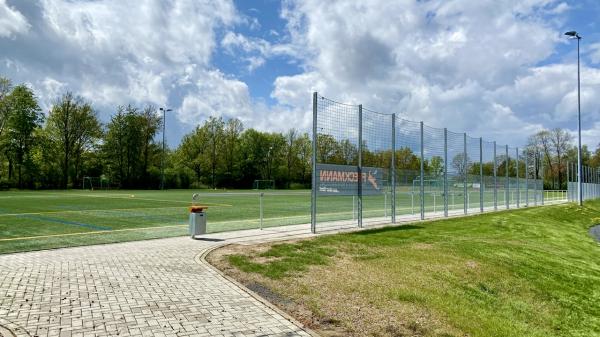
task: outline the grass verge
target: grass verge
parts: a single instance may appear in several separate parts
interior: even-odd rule
[[[352,233],[323,236],[309,240],[253,246],[229,246],[210,255],[209,261],[325,336],[482,336],[600,336],[600,246],[588,234],[589,227],[600,222],[600,201],[593,201],[581,207],[571,204],[509,211]]]

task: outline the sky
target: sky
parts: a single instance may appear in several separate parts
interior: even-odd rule
[[[528,136],[544,128],[561,127],[577,133],[577,62],[576,41],[565,38],[564,31],[575,30],[581,34],[581,99],[583,143],[595,149],[600,141],[600,30],[596,22],[600,14],[600,1],[594,0],[367,0],[361,1],[283,0],[230,1],[226,0],[0,0],[0,75],[33,88],[45,113],[64,92],[71,91],[92,103],[105,124],[119,105],[152,105],[174,109],[166,117],[168,145],[175,148],[184,135],[206,120],[208,116],[238,117],[246,126],[265,131],[310,130],[312,121],[311,94],[315,91],[328,98],[365,107],[427,124],[514,146],[524,146]]]

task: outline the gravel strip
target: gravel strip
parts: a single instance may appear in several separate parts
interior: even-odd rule
[[[589,232],[591,236],[595,238],[596,240],[600,242],[600,224],[595,226],[594,226],[590,228]]]

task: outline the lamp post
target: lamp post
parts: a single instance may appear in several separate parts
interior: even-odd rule
[[[166,112],[169,112],[173,110],[171,109],[166,109],[161,107],[160,109],[163,113],[163,117],[162,144],[162,149],[161,170],[161,190],[164,190],[164,178],[165,158],[165,138]]]
[[[580,93],[580,44],[581,36],[575,31],[570,31],[565,33],[565,35],[575,39],[577,39],[577,68],[578,90],[578,152],[577,175],[578,203],[581,207],[583,201],[582,190],[582,181],[581,177],[582,173],[581,145],[581,116]]]
[[[271,180],[271,152],[273,148],[273,146],[270,146],[268,150],[267,156],[267,160],[268,180]]]

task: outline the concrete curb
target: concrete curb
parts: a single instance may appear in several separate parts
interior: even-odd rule
[[[313,337],[320,337],[320,335],[315,332],[270,302],[246,287],[242,284],[224,273],[206,261],[206,256],[215,250],[231,244],[232,243],[225,243],[206,248],[193,259],[198,263],[208,268],[218,274],[224,279],[237,287],[264,305],[295,325],[301,330]]]
[[[27,331],[20,326],[10,321],[3,318],[0,318],[0,336],[3,337],[18,337],[23,336],[28,337],[32,336]]]

